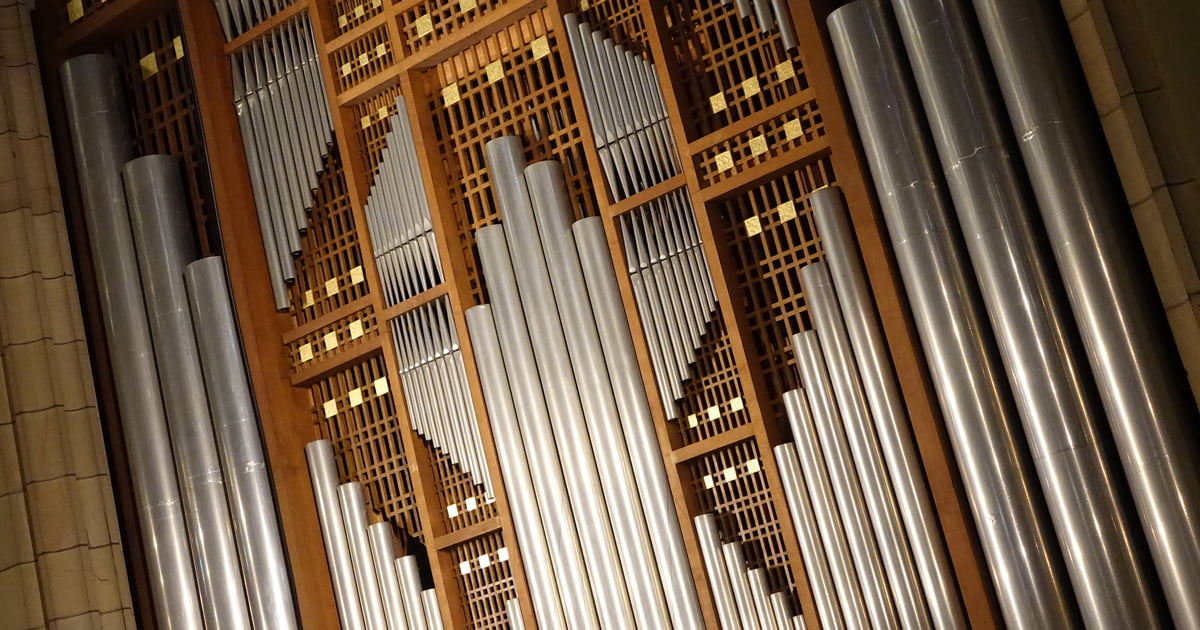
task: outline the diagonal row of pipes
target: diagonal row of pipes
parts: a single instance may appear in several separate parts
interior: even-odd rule
[[[723,630],[803,630],[807,626],[802,614],[792,614],[790,598],[785,591],[770,592],[764,568],[749,569],[740,541],[722,542],[717,514],[708,513],[695,517],[694,522],[704,566],[714,598],[720,626]]]

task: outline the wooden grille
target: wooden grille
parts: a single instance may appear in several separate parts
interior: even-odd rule
[[[694,443],[749,423],[751,419],[745,408],[742,385],[738,377],[730,339],[722,316],[718,312],[710,320],[695,360],[689,371],[689,378],[683,385],[684,396],[679,402],[680,418],[674,425],[683,445]]]
[[[318,174],[318,187],[314,194],[314,202],[309,221],[309,227],[302,237],[302,255],[295,263],[296,281],[291,287],[292,312],[300,325],[336,310],[366,295],[368,288],[362,265],[362,255],[359,235],[350,206],[342,163],[335,149],[325,157],[323,170]]]
[[[405,420],[398,417],[392,397],[383,358],[377,354],[360,362],[333,373],[317,382],[310,388],[314,402],[315,421],[322,437],[331,440],[338,463],[340,482],[356,480],[363,484],[371,507],[411,536],[421,538],[422,532],[407,457],[403,450],[401,434]]]
[[[75,27],[85,21],[108,4],[105,0],[66,0],[65,2],[59,1],[49,3],[50,22],[55,32],[60,33],[70,28]],[[42,10],[42,5],[37,8]]]
[[[331,53],[332,70],[336,79],[338,92],[343,92],[391,67],[394,60],[391,42],[385,24],[370,31]]]
[[[563,162],[568,188],[575,202],[577,218],[598,214],[594,184],[585,161],[581,130],[576,118],[578,107],[568,92],[559,46],[567,43],[548,29],[544,10],[526,17],[421,75],[427,109],[433,119],[437,151],[451,192],[450,205],[456,219],[459,242],[466,253],[468,285],[477,303],[483,302],[483,290],[474,243],[474,231],[500,220],[499,210],[494,201],[484,159],[485,142],[504,135],[520,135],[524,141],[527,160],[557,159]]]
[[[334,36],[344,35],[370,20],[384,11],[384,0],[333,0],[328,2],[335,30]]]
[[[812,191],[835,182],[829,155],[820,155],[795,168],[745,192],[713,204],[715,231],[727,246],[731,259],[725,263],[734,270],[733,286],[743,303],[749,331],[750,355],[758,359],[766,390],[759,395],[766,417],[783,417],[782,393],[798,385],[790,338],[792,334],[812,328],[799,271],[806,264],[822,259],[824,255],[815,226],[809,196]]]
[[[764,33],[750,20],[741,20],[734,4],[718,0],[685,0],[678,2],[651,3],[666,17],[666,54],[679,70],[678,96],[690,140],[694,140],[783,100],[788,100],[809,87],[800,51],[784,52],[778,31]]]
[[[115,42],[110,50],[122,70],[135,136],[135,151],[138,155],[167,154],[178,158],[183,175],[195,228],[200,256],[218,255],[221,251],[219,231],[215,218],[212,188],[188,59],[185,54],[179,18],[173,9],[150,19],[143,25],[128,32],[126,36]]]
[[[456,566],[457,583],[460,589],[460,597],[466,613],[467,625],[463,630],[506,630],[510,627],[505,608],[506,601],[517,596],[510,563],[509,551],[500,532],[494,532],[453,547],[451,553]]]
[[[492,10],[514,0],[425,0],[406,10],[400,12],[398,22],[401,32],[405,57],[437,44],[447,37],[485,15]]]
[[[429,444],[431,453],[435,453],[434,466],[435,488],[439,504],[442,508],[439,512],[444,532],[454,532],[483,522],[496,516],[494,497],[488,497],[483,486],[474,484],[470,476],[463,471],[447,454],[435,450]]]
[[[697,498],[699,513],[713,512],[717,514],[724,541],[740,540],[749,569],[763,568],[767,570],[772,591],[783,590],[794,592],[795,580],[778,519],[759,450],[755,440],[749,439],[692,460],[686,466],[692,490]]]
[[[740,172],[776,158],[789,151],[803,150],[819,138],[823,138],[826,132],[821,114],[814,100],[809,100],[799,107],[767,122],[693,154],[693,161],[702,187],[727,179]],[[797,98],[812,95],[809,91]]]
[[[379,335],[378,324],[373,305],[368,305],[328,325],[315,330],[286,344],[286,350],[294,373],[314,362],[326,361],[346,352]]]
[[[572,0],[570,4],[573,12],[578,13],[582,21],[603,32],[608,37],[612,38],[615,44],[622,45],[633,53],[652,60],[652,56],[646,37],[647,33],[646,20],[642,10],[642,3],[637,0]]]
[[[400,85],[395,85],[357,103],[354,107],[357,122],[356,131],[360,153],[368,178],[368,187],[372,184],[382,158],[382,154],[387,145],[387,135],[391,130],[391,117],[397,113],[396,98],[401,95]]]

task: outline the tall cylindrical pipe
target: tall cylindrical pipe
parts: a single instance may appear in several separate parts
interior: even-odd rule
[[[444,630],[444,627],[439,609],[439,605],[436,589],[427,589],[421,592],[421,597],[429,630]]]
[[[968,1],[897,0],[898,15],[918,86],[987,311],[992,322],[1050,512],[1064,556],[1084,622],[1093,627],[1152,627],[1156,621],[1153,602],[1113,475],[1097,441],[1097,423],[1101,421],[1095,386],[1079,359],[1078,342],[1068,319],[1059,281],[1041,244],[1033,206],[1003,128],[1003,113],[990,85],[981,42],[976,40]],[[1200,534],[1192,530],[1189,540],[1200,543]]]
[[[256,628],[268,627],[289,630],[298,626],[280,525],[276,516],[273,489],[248,376],[238,335],[238,326],[222,258],[210,257],[188,264],[184,273],[208,399],[232,513],[251,616]]]
[[[501,476],[512,513],[519,548],[536,616],[540,625],[562,628],[566,626],[543,522],[538,510],[538,504],[507,375],[505,370],[499,341],[490,305],[479,305],[466,310],[466,320],[501,469]]]
[[[430,630],[425,615],[424,603],[422,599],[422,590],[419,566],[415,557],[410,555],[396,559],[396,567],[399,577],[403,599],[408,618],[410,630]]]
[[[721,630],[742,630],[740,618],[721,547],[720,537],[715,514],[702,514],[694,518],[694,522],[703,562],[709,581],[710,590],[713,596]]]
[[[162,629],[202,629],[203,624],[196,584],[157,374],[154,368],[152,345],[120,171],[132,156],[132,141],[126,118],[129,114],[119,90],[122,82],[114,60],[106,55],[84,55],[67,60],[60,69],[64,95],[103,316],[132,476],[156,618]]]
[[[596,610],[604,627],[630,627],[633,623],[630,599],[625,587],[609,512],[604,502],[597,464],[590,442],[577,387],[569,359],[563,328],[533,216],[529,192],[523,175],[524,153],[520,138],[507,136],[488,142],[485,147],[488,169],[503,217],[502,223],[514,269],[517,273],[517,286],[527,322],[538,333],[531,336],[533,351],[568,489],[568,496],[577,519],[587,519],[579,529],[586,569],[597,605]]]
[[[794,444],[786,443],[775,447],[774,451],[786,498],[799,541],[805,569],[822,625],[830,630],[839,630],[844,627],[826,556],[820,545],[816,519],[808,498],[808,489],[803,480],[797,449]],[[785,405],[789,404],[785,394]]]
[[[929,137],[894,26],[880,4],[857,2],[838,9],[830,16],[829,27],[904,284],[935,386],[999,602],[1006,620],[1014,627],[1070,627],[1074,621],[1063,578],[1057,547],[1053,544],[1040,490],[1032,481],[1031,467],[1019,441],[1016,415],[976,287],[967,266],[960,234],[930,147]]]
[[[769,630],[769,628],[761,628],[758,613],[758,609],[750,587],[745,559],[739,542],[734,541],[721,544],[721,551],[739,619],[743,630]]]
[[[816,332],[807,331],[793,336],[793,348],[804,388],[809,394],[812,414],[837,507],[843,525],[866,608],[874,626],[881,627],[899,627],[874,536],[869,526],[866,508],[850,454],[841,420],[836,409],[831,388]]]
[[[810,199],[847,331],[886,462],[933,623],[940,630],[956,630],[966,628],[967,622],[957,586],[913,439],[903,401],[868,287],[866,277],[840,190],[836,185],[813,192]]]
[[[201,606],[207,629],[249,629],[250,619],[213,429],[183,275],[184,268],[195,256],[188,211],[181,173],[175,158],[165,155],[152,155],[129,161],[123,170],[128,206],[164,404],[184,500],[184,506],[200,590]]]
[[[618,286],[616,273],[601,217],[591,217],[576,222],[572,227],[603,350],[603,355],[617,405],[643,508],[647,518],[655,558],[665,591],[672,624],[676,628],[701,627],[703,620],[693,576],[684,544],[680,524],[671,493],[661,452],[655,432],[648,399],[638,366],[631,333]]]
[[[397,559],[394,534],[391,523],[383,521],[369,525],[367,533],[374,570],[379,582],[381,597],[387,623],[387,630],[408,630],[409,626],[395,561]]]
[[[1076,88],[1074,50],[1064,50],[1065,37],[1055,28],[1046,3],[1025,0],[975,1],[975,5],[1026,166],[1101,395],[1175,623],[1179,628],[1200,628],[1200,598],[1195,595],[1200,580],[1200,450],[1194,428],[1195,404],[1177,378],[1175,360],[1161,332],[1166,329],[1150,284],[1136,273],[1146,265],[1136,253],[1138,246],[1116,218],[1129,212],[1114,172],[1099,141],[1091,102]]]
[[[366,629],[346,531],[346,526],[343,520],[337,486],[338,478],[332,444],[327,440],[317,440],[307,444],[305,450],[319,522],[334,590],[335,600],[342,630],[362,630]]]
[[[593,449],[599,470],[604,502],[619,517],[613,519],[613,528],[621,566],[637,626],[658,627],[668,623],[665,597],[654,560],[645,517],[638,495],[626,442],[603,355],[600,338],[570,226],[573,213],[561,163],[549,160],[530,165],[523,170],[529,187],[534,219],[550,276],[555,300],[558,306],[571,367],[575,378],[591,444],[602,447]],[[505,222],[514,220],[506,214]]]
[[[852,357],[849,340],[833,288],[832,279],[825,262],[815,262],[802,268],[800,274],[810,312],[827,366],[829,376],[867,509],[867,513],[878,544],[890,590],[903,628],[928,628],[932,625],[901,521],[898,507],[881,450],[877,428],[867,408],[857,365]]]
[[[549,545],[555,578],[562,599],[569,629],[598,628],[594,601],[584,566],[577,530],[579,522],[567,498],[567,491],[541,384],[538,379],[529,332],[525,320],[503,230],[500,226],[489,226],[476,231],[476,237],[504,365],[509,381],[517,418],[537,498],[538,507]]]
[[[348,482],[338,486],[337,491],[353,569],[358,588],[364,619],[368,630],[388,630],[378,578],[374,568],[367,528],[367,520],[364,490],[360,482]]]
[[[524,619],[522,615],[519,600],[514,598],[506,600],[505,605],[506,614],[509,624],[510,630],[525,630]]]

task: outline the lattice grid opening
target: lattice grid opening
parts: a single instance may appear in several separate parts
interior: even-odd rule
[[[379,335],[378,323],[373,305],[368,305],[336,321],[293,340],[285,345],[293,374],[300,371],[313,362],[322,362],[330,359],[338,354],[347,352]]]
[[[135,151],[138,155],[168,154],[178,158],[184,178],[197,237],[198,252],[204,257],[221,253],[220,238],[214,210],[213,194],[189,63],[184,47],[179,19],[175,11],[170,10],[153,17],[115,42],[110,50],[122,70],[128,103],[132,113]]]
[[[789,99],[809,87],[801,54],[798,50],[785,53],[777,31],[763,33],[752,19],[742,20],[733,4],[720,0],[686,0],[678,2],[651,3],[664,13],[666,21],[667,54],[679,69],[680,104],[691,141],[777,103]]]
[[[474,484],[470,476],[462,471],[458,465],[452,462],[448,455],[435,450],[434,463],[435,488],[441,509],[439,513],[444,531],[449,533],[482,523],[498,515],[493,497],[487,497],[484,487]]]
[[[295,261],[296,281],[290,287],[292,310],[298,326],[334,311],[366,295],[369,289],[365,276],[360,242],[349,200],[342,162],[335,149],[331,149],[331,153],[325,157],[323,169],[318,175],[318,187],[314,194],[314,204],[309,216],[309,226],[302,237],[302,255]]]
[[[327,2],[336,31],[335,36],[344,35],[370,20],[383,12],[384,0],[332,0]]]
[[[363,483],[370,507],[413,537],[420,538],[422,533],[408,461],[403,449],[401,434],[405,420],[397,415],[382,356],[376,354],[331,374],[314,384],[310,389],[314,402],[314,419],[321,436],[332,441],[341,482],[354,480]]]
[[[647,30],[645,16],[642,11],[642,3],[637,0],[571,0],[572,10],[580,15],[581,20],[600,30],[613,39],[615,44],[622,45],[636,54],[652,61],[652,55],[646,38]]]
[[[518,0],[427,0],[399,13],[398,21],[405,57],[424,49],[433,47],[449,36],[478,20],[494,9]]]
[[[368,187],[372,184],[381,161],[383,152],[387,145],[387,135],[391,130],[391,117],[397,113],[396,99],[401,93],[400,85],[395,85],[354,104],[354,112],[358,123],[355,128],[360,152],[368,178]]]
[[[742,385],[737,374],[730,337],[722,316],[719,312],[710,320],[695,360],[689,371],[689,379],[683,384],[684,396],[679,402],[680,418],[673,425],[682,445],[692,444],[749,423],[751,419],[745,407]]]
[[[506,601],[517,596],[510,563],[509,551],[500,532],[495,532],[471,540],[450,549],[456,568],[457,582],[460,589],[459,598],[466,612],[467,626],[462,630],[508,630],[510,626],[505,607]]]
[[[824,253],[815,226],[809,196],[812,191],[836,181],[829,156],[825,153],[803,163],[794,169],[737,195],[712,204],[715,230],[732,258],[725,263],[734,270],[733,285],[742,302],[748,325],[751,357],[757,357],[766,388],[762,402],[767,417],[783,417],[782,393],[796,386],[798,381],[790,339],[791,334],[812,328],[799,271],[803,265],[823,259]]]
[[[437,150],[452,194],[450,201],[467,264],[467,281],[477,303],[483,302],[483,289],[474,242],[474,230],[500,220],[499,210],[493,198],[484,157],[484,144],[493,138],[513,134],[523,137],[527,160],[559,159],[563,162],[568,188],[575,202],[577,218],[598,214],[594,182],[586,164],[576,106],[568,90],[559,46],[566,43],[548,29],[545,10],[526,17],[421,75],[428,111],[433,118]]]
[[[394,62],[392,47],[386,24],[366,33],[331,53],[330,57],[333,73],[336,79],[338,92],[343,92],[389,68]]]
[[[693,154],[693,162],[702,187],[725,180],[742,171],[782,156],[785,152],[800,151],[812,152],[816,148],[827,146],[823,143],[810,147],[826,133],[823,118],[815,100],[809,100],[799,107],[740,134]],[[797,97],[811,96],[811,91]]]

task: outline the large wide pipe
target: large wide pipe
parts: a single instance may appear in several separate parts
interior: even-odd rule
[[[280,525],[276,515],[273,488],[241,344],[223,259],[211,256],[189,264],[184,273],[208,399],[232,514],[251,616],[256,628],[268,627],[289,630],[298,626]]]
[[[129,161],[123,170],[128,206],[165,410],[183,493],[184,509],[199,583],[202,611],[207,629],[249,629],[251,620],[242,585],[242,578],[219,457],[217,451],[183,273],[185,266],[196,257],[181,173],[175,158],[165,155],[152,155]]]
[[[422,588],[419,567],[415,556],[409,555],[396,559],[396,568],[398,573],[410,630],[429,630],[422,598]]]
[[[204,627],[160,390],[122,180],[120,168],[131,159],[133,146],[127,120],[128,113],[120,89],[122,81],[114,59],[105,55],[84,55],[67,60],[61,68],[61,79],[99,293],[129,461],[156,620],[162,628],[197,630]]]
[[[436,589],[427,589],[421,592],[421,597],[428,627],[429,630],[444,630],[444,625],[440,613]]]
[[[337,491],[352,564],[367,630],[388,630],[378,576],[374,568],[367,527],[368,527],[364,489],[360,483],[352,481],[339,485]]]
[[[476,237],[484,275],[487,284],[504,367],[508,377],[522,440],[537,498],[538,507],[549,545],[556,583],[559,589],[569,629],[598,628],[594,601],[584,565],[577,530],[583,523],[571,507],[550,421],[537,373],[529,332],[525,320],[503,230],[500,226],[489,226],[476,231]]]
[[[602,220],[598,216],[577,221],[572,228],[608,371],[644,512],[647,518],[655,559],[665,592],[672,625],[679,629],[701,627],[703,620],[693,576],[684,544],[680,523],[672,496],[645,389],[640,373],[632,338]]]
[[[741,630],[742,626],[732,586],[721,548],[720,537],[716,515],[710,513],[696,516],[694,521],[703,563],[705,568],[718,617],[719,625],[722,630]]]
[[[874,627],[899,627],[891,593],[888,588],[875,538],[868,523],[869,519],[842,422],[837,410],[825,363],[816,332],[809,330],[792,337],[793,348],[804,389],[809,395],[810,410],[819,437],[820,447],[850,551],[868,613]]]
[[[913,438],[904,405],[876,311],[840,189],[831,186],[814,192],[810,198],[843,318],[870,411],[875,421],[880,445],[888,467],[889,474],[933,623],[940,630],[959,630],[967,627],[966,617]]]
[[[1039,488],[1033,483],[1031,468],[1017,431],[1017,418],[976,287],[967,265],[960,234],[935,163],[922,113],[890,15],[874,0],[850,4],[834,12],[829,19],[831,34],[881,204],[890,237],[966,490],[996,593],[1006,621],[1013,627],[1071,627],[1074,622],[1057,548],[1053,543]]]
[[[569,491],[568,496],[576,517],[588,519],[578,530],[588,576],[597,605],[597,612],[604,627],[630,627],[633,623],[630,598],[626,590],[608,509],[605,504],[595,456],[591,446],[557,304],[533,216],[529,192],[523,174],[525,159],[520,137],[506,136],[489,142],[484,146],[488,170],[503,217],[502,225],[517,278],[517,286],[527,322],[538,333],[531,336],[534,357]]]
[[[1150,285],[1138,271],[1146,268],[1136,244],[1118,218],[1129,210],[1117,184],[1119,180],[1096,131],[1095,112],[1089,99],[1074,87],[1079,84],[1074,50],[1064,50],[1065,38],[1047,12],[1048,4],[1023,0],[974,2],[1034,191],[1101,396],[1174,621],[1179,628],[1200,628],[1200,598],[1195,595],[1200,579],[1200,451],[1194,427],[1195,404],[1178,379],[1173,352],[1163,340],[1164,323]],[[1125,601],[1111,601],[1112,606],[1125,606]]]
[[[800,272],[810,313],[826,363],[837,409],[842,421],[867,510],[867,514],[876,539],[892,597],[903,628],[929,628],[932,624],[901,521],[899,511],[879,443],[877,428],[868,410],[859,375],[850,347],[850,343],[833,288],[832,279],[825,262],[816,262],[803,267]]]
[[[466,310],[466,320],[501,469],[501,476],[512,514],[518,545],[536,616],[540,625],[561,628],[566,627],[558,586],[555,582],[552,563],[544,525],[538,510],[537,500],[509,383],[505,370],[499,341],[490,305],[479,305]]]
[[[739,619],[743,630],[770,630],[770,628],[761,628],[757,605],[750,586],[745,559],[739,541],[730,541],[722,544],[721,551]]]
[[[317,440],[307,444],[305,450],[319,522],[334,590],[335,600],[342,630],[366,630],[347,534],[343,519],[337,486],[338,478],[332,444],[327,440]]]
[[[505,608],[507,619],[509,623],[510,630],[525,630],[524,619],[522,615],[519,600],[514,598],[505,601]]]
[[[1033,205],[1003,129],[1003,113],[990,85],[981,42],[976,39],[969,1],[897,0],[898,17],[938,152],[987,311],[992,322],[1061,548],[1070,550],[1064,558],[1084,621],[1091,627],[1153,627],[1156,617],[1140,556],[1135,550],[1126,510],[1119,499],[1116,481],[1097,441],[1097,426],[1101,419],[1095,386],[1079,358],[1078,341],[1069,321],[1058,278],[1041,244]],[[1192,530],[1191,541],[1200,541]]]
[[[368,526],[367,532],[374,569],[380,585],[380,593],[387,623],[387,630],[410,630],[396,565],[397,556],[395,546],[395,538],[391,523],[385,520]]]
[[[797,450],[794,444],[787,443],[774,447],[774,451],[783,486],[785,496],[800,545],[803,561],[809,584],[823,627],[833,630],[840,630],[844,626],[828,563],[820,542],[817,526],[817,521],[808,497],[809,491],[803,479]],[[798,404],[791,402],[785,397],[785,404]]]
[[[573,211],[561,164],[556,161],[541,161],[525,168],[525,177],[529,187],[534,219],[545,258],[566,341],[570,364],[574,373],[590,441],[602,447],[594,449],[605,503],[619,517],[613,519],[613,528],[621,566],[638,626],[658,627],[668,623],[665,597],[652,552],[646,521],[638,495],[627,446],[606,365],[602,359],[603,351],[571,229]],[[513,219],[506,215],[505,222]]]

